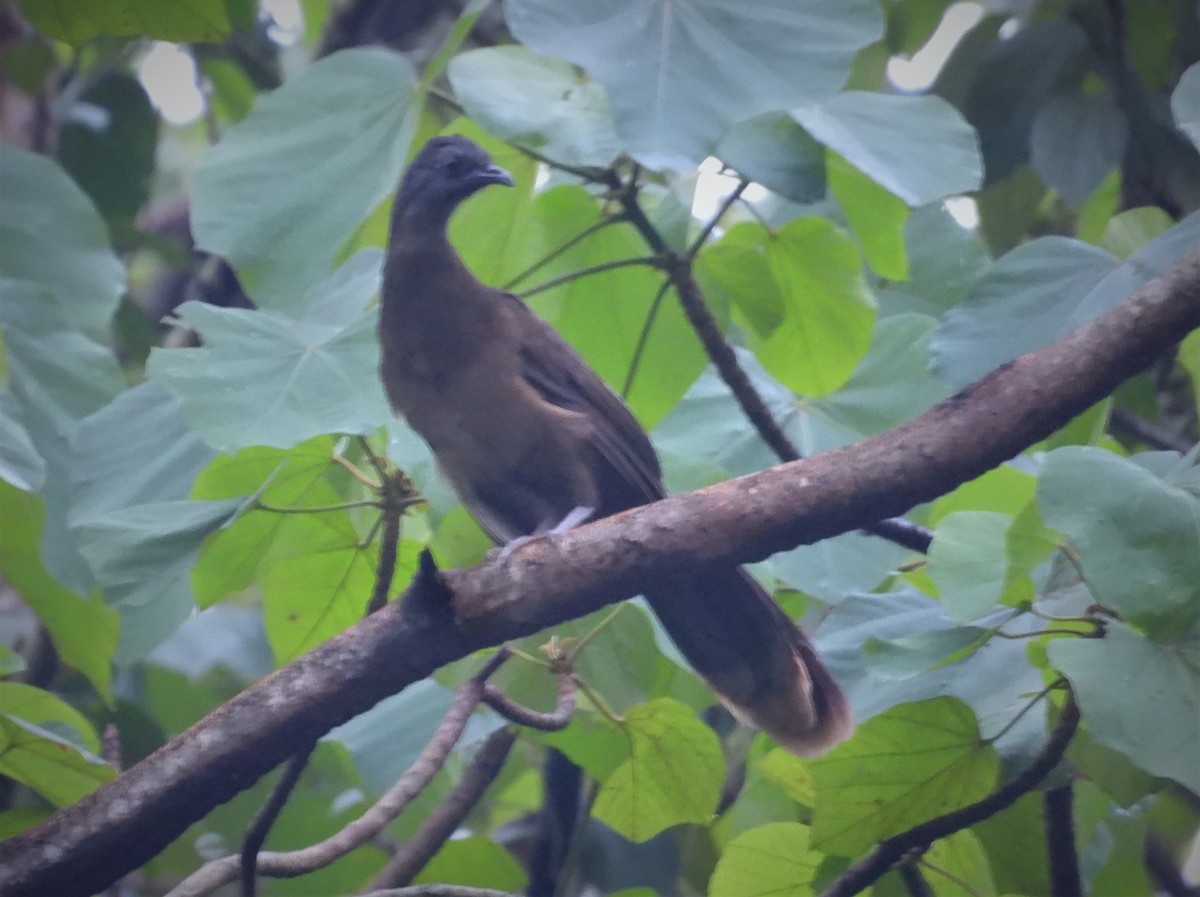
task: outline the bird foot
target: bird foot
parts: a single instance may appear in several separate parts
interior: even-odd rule
[[[547,529],[541,530],[530,535],[525,535],[516,537],[497,549],[497,558],[501,564],[506,563],[517,550],[532,541],[548,536],[562,533],[581,525],[595,512],[595,508],[588,506],[577,506],[565,515],[562,520]]]

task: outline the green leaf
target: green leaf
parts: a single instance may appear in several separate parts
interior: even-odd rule
[[[1104,450],[1086,447],[1064,447],[1048,454],[1043,465],[1038,486],[1038,507],[1046,524],[1065,535],[1081,566],[1095,600],[1150,631],[1151,635],[1168,641],[1189,628],[1200,616],[1200,498],[1154,475],[1143,466]]]
[[[1200,214],[1193,214],[1134,253],[1124,264],[1098,248],[1064,237],[1042,237],[1024,244],[998,260],[976,284],[968,298],[946,314],[934,339],[934,367],[943,381],[959,388],[1021,354],[1040,348],[1073,331],[1115,306],[1171,265],[1200,242]]]
[[[1002,597],[1008,572],[1006,545],[1007,534],[1014,521],[1008,515],[987,511],[959,511],[948,515],[938,524],[928,555],[928,573],[936,585],[940,599],[954,619],[963,622],[975,619],[993,608]]]
[[[651,168],[686,167],[701,160],[735,121],[804,101],[819,101],[833,95],[847,79],[855,52],[881,37],[883,21],[878,5],[867,0],[825,1],[800,5],[783,0],[747,4],[729,0],[699,0],[682,8],[662,0],[651,3],[628,0],[598,6],[585,0],[506,0],[506,20],[519,41],[539,53],[560,57],[582,66],[608,90],[621,136],[636,159]]]
[[[665,697],[630,709],[621,727],[629,745],[629,756],[602,782],[593,807],[593,816],[630,840],[644,842],[668,827],[684,823],[707,823],[719,800],[724,764],[720,744],[714,732],[697,719],[694,710]]]
[[[27,665],[24,658],[21,654],[5,645],[0,645],[0,676],[8,676],[14,673],[18,673],[26,669]]]
[[[64,806],[74,802],[116,776],[114,770],[91,753],[100,749],[99,740],[85,718],[71,707],[45,691],[24,684],[1,682],[0,687],[0,706],[5,710],[0,716],[0,773],[24,784],[55,805]]]
[[[1033,166],[1046,183],[1060,194],[1073,207],[1080,206],[1114,168],[1120,165],[1127,141],[1128,125],[1125,116],[1109,97],[1072,91],[1056,94],[1044,103],[1033,119],[1030,146]]]
[[[788,222],[765,241],[765,256],[786,303],[783,322],[767,339],[756,354],[771,373],[795,392],[817,396],[826,395],[844,384],[869,347],[876,314],[874,302],[862,277],[860,256],[852,240],[825,218],[803,217]]]
[[[715,155],[744,176],[785,197],[799,203],[813,203],[825,198],[826,182],[823,148],[789,116],[783,113],[771,112],[740,122],[728,131],[715,149]]]
[[[330,467],[333,449],[330,437],[320,437],[289,450],[254,447],[243,450],[234,456],[219,456],[196,480],[192,497],[199,499],[223,499],[254,494],[266,505],[281,508],[328,507],[344,500],[324,478]],[[301,526],[298,515],[257,511],[244,514],[206,539],[192,573],[192,583],[198,605],[203,608],[250,586],[276,539],[285,538],[289,527]]]
[[[863,643],[862,651],[867,667],[882,678],[906,679],[935,668],[954,663],[983,645],[988,639],[991,631],[975,626],[959,627],[921,632],[893,639],[886,639],[872,636]]]
[[[156,383],[144,382],[117,396],[111,403],[81,421],[72,441],[71,481],[72,499],[70,518],[73,524],[97,516],[138,505],[187,498],[197,475],[217,454],[185,426],[179,402]]]
[[[21,0],[22,12],[33,26],[77,48],[100,35],[136,35],[165,41],[184,42],[218,42],[230,36],[231,28],[223,0],[179,0],[175,3],[165,4],[151,0]]]
[[[147,373],[180,400],[187,423],[212,446],[228,453],[252,444],[288,448],[322,433],[371,433],[392,417],[378,379],[378,348],[375,336],[377,309],[364,307],[378,286],[378,251],[365,250],[308,293],[309,307],[297,320],[272,311],[212,307],[189,301],[177,311],[183,324],[203,334],[203,347],[153,350]]]
[[[1179,129],[1190,138],[1193,144],[1200,148],[1200,62],[1190,66],[1180,77],[1171,97],[1170,104],[1174,119]]]
[[[1097,244],[1119,258],[1127,258],[1147,243],[1172,227],[1174,223],[1173,219],[1163,210],[1157,207],[1151,206],[1126,210],[1112,217],[1107,224]]]
[[[415,124],[411,108],[416,79],[404,56],[379,49],[352,49],[335,53],[311,65],[278,89],[262,97],[247,117],[232,127],[205,154],[196,170],[191,213],[197,248],[224,256],[235,268],[246,291],[262,307],[293,310],[311,285],[327,275],[339,247],[397,184]]]
[[[934,842],[919,861],[935,897],[994,897],[997,893],[987,854],[979,840],[968,828]]]
[[[868,263],[879,276],[894,280],[905,280],[908,276],[908,265],[905,248],[904,229],[909,213],[908,206],[901,199],[860,172],[835,153],[829,155],[829,187],[845,214],[849,224],[860,244]]]
[[[815,892],[813,884],[823,855],[810,847],[810,827],[794,822],[775,822],[755,828],[741,834],[727,845],[718,861],[709,885],[708,897],[811,897]]]
[[[982,164],[975,132],[952,105],[934,95],[908,96],[847,90],[813,106],[793,109],[791,114],[813,136],[888,191],[914,207],[949,196],[979,189],[982,182]]]
[[[762,774],[773,782],[793,800],[807,807],[815,806],[816,799],[816,791],[808,761],[804,760],[781,748],[774,748],[759,761],[758,768]]]
[[[372,547],[363,547],[347,513],[343,511],[296,516],[296,520],[278,534],[263,568],[262,581],[265,626],[273,653],[280,664],[288,662],[362,619],[375,583],[376,550]],[[410,569],[399,568],[394,587],[400,590],[415,566],[416,556],[410,556]]]
[[[19,489],[28,492],[37,492],[44,482],[45,462],[37,451],[24,424],[22,411],[16,397],[7,389],[0,389],[0,478]]]
[[[68,177],[61,167],[46,156],[0,145],[0,168],[5,174],[5,214],[0,226],[0,278],[32,282],[52,292],[64,326],[69,325],[97,339],[105,338],[108,325],[125,287],[125,271],[109,246],[104,223],[87,195]]]
[[[852,738],[823,757],[811,762],[818,798],[813,820],[813,845],[819,849],[842,856],[858,856],[878,841],[948,812],[959,809],[989,794],[995,783],[1000,765],[994,749],[980,738],[975,717],[968,706],[953,698],[941,698],[899,706],[862,724]]]
[[[70,485],[74,461],[70,441],[81,419],[106,405],[124,389],[124,380],[108,346],[86,335],[73,323],[48,287],[29,282],[0,279],[0,321],[3,325],[11,391],[18,404],[33,445],[47,464],[43,494],[46,512],[42,549],[47,571],[64,586],[80,594],[89,593],[94,584],[93,575],[78,552],[76,535],[68,524],[69,511],[76,497]]]
[[[161,639],[185,618],[194,605],[188,576],[205,536],[230,522],[244,507],[245,503],[237,499],[220,502],[171,501],[140,505],[83,520],[79,524],[81,549],[91,565],[109,605],[122,610],[144,610],[153,606],[159,621],[174,620],[167,631],[158,634]]]
[[[1153,774],[1172,778],[1194,790],[1200,789],[1200,769],[1195,762],[1195,745],[1200,743],[1200,631],[1194,629],[1171,647],[1158,644],[1117,623],[1110,623],[1102,639],[1057,639],[1048,644],[1049,660],[1068,677],[1079,703],[1082,717],[1096,742],[1125,754],[1139,766]]]
[[[20,492],[4,483],[0,483],[0,572],[37,615],[40,622],[50,632],[55,648],[63,662],[79,670],[106,701],[111,701],[111,661],[118,642],[119,618],[97,595],[84,598],[64,588],[47,571],[39,555],[38,546],[42,534],[44,514],[40,499],[36,496]]]
[[[614,129],[611,107],[604,89],[567,62],[540,56],[517,44],[469,50],[452,57],[446,74],[467,115],[494,134],[536,149],[549,158],[568,165],[607,166],[620,152],[623,147]]]

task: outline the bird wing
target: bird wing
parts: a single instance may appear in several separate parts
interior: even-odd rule
[[[646,434],[627,406],[552,327],[538,317],[518,297],[504,293],[518,340],[522,376],[545,400],[557,406],[585,415],[592,426],[591,446],[599,464],[593,467],[601,501],[597,516],[603,516],[665,497],[658,458]]]

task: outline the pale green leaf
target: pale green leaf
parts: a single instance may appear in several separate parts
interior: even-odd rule
[[[632,155],[651,168],[686,167],[703,159],[733,122],[805,101],[818,101],[833,95],[847,79],[855,52],[881,37],[883,22],[879,6],[868,0],[817,0],[801,5],[784,0],[748,4],[732,0],[697,0],[684,5],[663,1],[624,0],[598,5],[588,0],[505,0],[506,20],[520,42],[540,53],[567,59],[581,66],[608,89],[619,131]]]
[[[1050,661],[1068,677],[1078,701],[1083,719],[1096,742],[1127,755],[1137,765],[1154,774],[1172,778],[1193,790],[1200,789],[1200,766],[1196,762],[1196,747],[1200,742],[1200,633],[1195,629],[1172,646],[1158,644],[1117,623],[1110,623],[1102,639],[1055,639],[1048,647]]]
[[[982,182],[982,164],[976,132],[948,102],[934,95],[910,96],[847,90],[815,105],[793,109],[792,115],[813,136],[892,194],[915,207],[949,196],[979,189]]]
[[[171,3],[162,3],[157,0],[22,0],[21,6],[25,15],[36,28],[77,47],[101,35],[138,35],[165,41],[184,42],[219,42],[230,35],[231,26],[223,0],[177,0]]]
[[[593,807],[594,816],[630,840],[643,842],[669,827],[684,823],[707,823],[716,807],[724,774],[724,762],[719,742],[714,732],[700,721],[691,709],[671,699],[658,699],[629,710],[621,727],[629,745],[629,756],[602,783]]]
[[[818,793],[813,822],[813,846],[841,856],[857,856],[870,848],[875,842],[943,814],[965,806],[987,795],[994,787],[1000,764],[994,749],[980,737],[975,717],[968,706],[953,698],[940,698],[898,706],[862,724],[851,739],[810,764]]]
[[[261,97],[250,114],[223,134],[220,142],[207,149],[196,172],[192,200],[192,225],[198,248],[221,255],[234,266],[247,293],[261,306],[294,310],[310,286],[326,276],[339,249],[370,212],[396,188],[414,126],[410,107],[416,83],[412,67],[402,55],[376,48],[356,48],[335,53],[309,66],[278,89]]]
[[[823,855],[810,847],[810,827],[794,822],[776,822],[752,829],[740,835],[727,845],[716,865],[708,890],[709,897],[810,897],[815,893],[813,883]]]

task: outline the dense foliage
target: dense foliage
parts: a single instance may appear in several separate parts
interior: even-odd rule
[[[481,142],[518,183],[475,196],[452,221],[452,238],[481,280],[520,292],[628,401],[653,438],[677,493],[780,462],[722,379],[678,294],[690,282],[778,427],[806,457],[897,427],[1018,356],[1047,345],[1110,310],[1200,245],[1200,20],[1187,0],[754,0],[504,0],[503,4],[303,4],[304,26],[289,40],[251,0],[158,3],[32,0],[0,10],[0,204],[0,607],[0,838],[17,836],[106,783],[252,683],[361,620],[381,569],[381,483],[401,469],[424,497],[403,516],[391,595],[402,592],[426,546],[445,569],[479,562],[488,542],[438,481],[426,449],[390,414],[376,378],[375,307],[391,195],[408,157],[431,135],[454,131]],[[859,732],[825,757],[803,761],[732,725],[635,602],[527,638],[492,683],[534,708],[554,706],[555,677],[536,661],[550,634],[578,646],[579,708],[561,733],[522,729],[494,784],[414,880],[520,891],[551,746],[584,770],[589,818],[577,831],[559,892],[812,895],[841,881],[879,842],[1002,792],[1036,759],[1077,703],[1081,721],[1060,764],[989,817],[959,826],[876,881],[874,894],[1046,895],[1070,883],[1095,896],[1171,892],[1200,822],[1200,475],[1195,451],[1200,333],[1027,451],[908,514],[933,534],[927,554],[857,531],[774,555],[754,570],[806,625],[854,704]],[[360,815],[413,761],[482,657],[469,656],[380,704],[322,740],[267,842],[276,851],[315,843]],[[451,760],[383,835],[320,871],[260,884],[266,894],[345,894],[361,890],[461,779],[482,739],[506,724],[494,709],[476,713]],[[234,852],[269,789],[265,781],[201,818],[128,879],[129,893],[162,894],[209,859]],[[137,75],[151,41],[178,41],[196,63],[205,114],[189,126],[167,125]],[[955,43],[928,89],[899,91],[888,74],[927,46]]]

